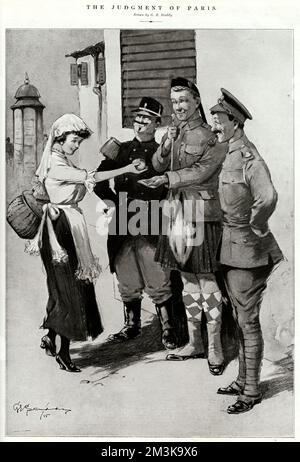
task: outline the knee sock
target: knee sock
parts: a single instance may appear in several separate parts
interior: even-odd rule
[[[224,359],[221,341],[222,308],[222,296],[220,290],[210,294],[202,293],[202,305],[206,318],[207,322],[208,344],[208,359],[211,364],[220,365],[224,360]]]
[[[189,336],[189,342],[179,351],[183,355],[202,354],[204,351],[204,349],[201,332],[201,327],[202,313],[203,311],[201,303],[201,292],[193,293],[189,293],[183,290],[183,301],[185,305],[186,311],[188,332]]]
[[[222,295],[220,291],[215,291],[217,292],[207,294],[202,292],[201,297],[202,307],[203,307],[207,321],[207,322],[216,321],[220,323],[221,323],[222,305]]]
[[[201,322],[202,314],[201,294],[200,292],[190,293],[183,291],[183,300],[186,310],[187,319],[193,322]]]

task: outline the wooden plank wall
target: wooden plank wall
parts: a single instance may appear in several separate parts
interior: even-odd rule
[[[164,107],[162,121],[162,125],[170,124],[170,117],[172,110],[169,97],[171,79],[180,76],[195,82],[196,78],[196,58],[194,30],[122,30],[120,35],[121,49],[122,91],[122,109],[123,127],[132,127],[132,115],[131,110],[139,106],[140,99],[144,96],[150,96],[159,100]]]

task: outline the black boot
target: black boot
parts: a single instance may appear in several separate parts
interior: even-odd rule
[[[162,342],[166,349],[175,349],[177,346],[177,339],[174,328],[173,323],[173,313],[172,298],[160,304],[156,304],[156,308],[157,314],[161,324],[162,332]]]
[[[124,320],[125,322],[123,328],[119,332],[115,334],[111,334],[108,338],[109,341],[117,341],[121,342],[129,340],[134,338],[141,334],[141,300],[137,299],[132,301],[124,303]]]

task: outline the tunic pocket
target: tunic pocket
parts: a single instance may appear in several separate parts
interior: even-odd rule
[[[220,178],[220,195],[224,201],[226,205],[235,205],[241,202],[247,192],[247,186],[245,182],[242,168],[237,170],[229,171],[223,171]]]
[[[261,238],[254,233],[250,228],[245,229],[241,228],[237,228],[239,229],[232,230],[231,233],[231,242],[235,244],[238,244],[248,246],[260,246],[261,244]]]
[[[192,155],[200,155],[201,153],[201,149],[199,145],[193,145],[185,144],[184,146],[184,150],[187,154]]]
[[[184,144],[181,149],[181,158],[184,159],[184,163],[186,167],[190,167],[191,166],[200,159],[202,155],[202,151],[201,146],[197,145]]]
[[[231,230],[231,234],[230,238],[231,242],[231,256],[233,261],[239,266],[242,262],[246,262],[245,267],[256,265],[257,267],[257,261],[262,260],[262,265],[268,263],[264,261],[262,254],[262,243],[260,238],[249,228],[246,229],[239,229]]]

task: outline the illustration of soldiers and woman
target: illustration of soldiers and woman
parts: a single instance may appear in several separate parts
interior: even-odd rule
[[[36,174],[39,180],[25,206],[18,197],[10,206],[8,220],[21,237],[30,239],[25,251],[40,255],[47,274],[48,300],[42,327],[48,331],[41,339],[41,346],[49,356],[53,356],[62,370],[77,373],[81,370],[70,358],[70,342],[97,338],[104,330],[95,295],[94,283],[101,270],[98,258],[92,254],[85,218],[79,205],[87,192],[94,193],[114,212],[109,225],[107,247],[110,269],[117,279],[124,310],[124,325],[105,341],[115,343],[132,342],[142,334],[141,317],[142,295],[146,293],[154,304],[161,327],[161,343],[167,351],[166,360],[173,361],[207,358],[208,373],[221,376],[226,366],[222,330],[230,309],[233,316],[239,366],[236,380],[218,389],[217,394],[234,395],[236,400],[226,411],[231,414],[247,412],[263,399],[260,389],[260,373],[263,354],[263,341],[259,315],[264,290],[271,272],[284,257],[268,225],[268,219],[275,210],[277,198],[267,165],[244,132],[244,123],[253,117],[243,104],[228,91],[222,88],[217,104],[210,109],[212,126],[208,125],[197,86],[182,76],[171,80],[170,98],[173,109],[172,121],[159,145],[155,140],[155,134],[162,121],[163,105],[151,97],[143,97],[133,113],[134,139],[121,143],[112,137],[103,148],[104,159],[95,171],[89,172],[74,165],[71,158],[84,140],[93,134],[81,118],[73,114],[65,114],[53,123]],[[179,306],[187,334],[184,342],[178,324]],[[206,334],[205,345],[203,339],[204,325]],[[139,220],[135,219],[138,210]]]

